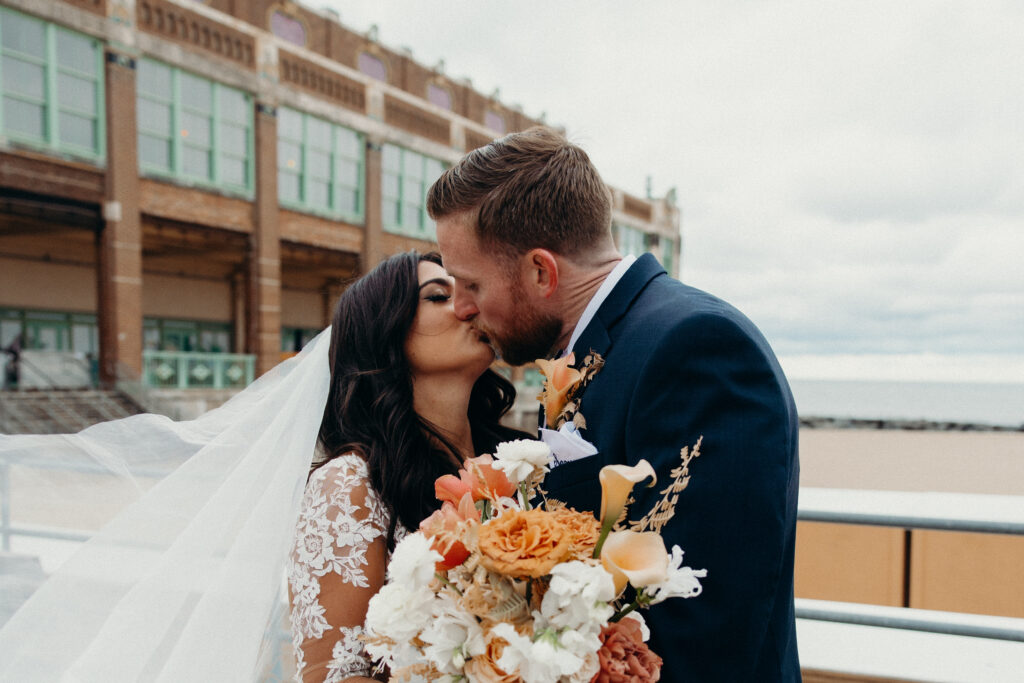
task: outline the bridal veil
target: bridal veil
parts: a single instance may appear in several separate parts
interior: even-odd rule
[[[329,329],[308,344],[301,354],[279,365],[222,406],[192,421],[178,422],[151,413],[99,424],[72,435],[0,435],[0,467],[6,462],[12,492],[4,506],[23,506],[41,513],[62,510],[62,516],[109,514],[110,520],[58,567],[0,629],[0,681],[260,681],[260,669],[280,648],[283,578],[301,497],[313,455],[329,389]],[[68,509],[68,495],[89,501],[81,513]]]

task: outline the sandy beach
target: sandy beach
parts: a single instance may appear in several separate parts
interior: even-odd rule
[[[815,487],[1024,495],[1024,432],[970,432],[840,429],[804,429],[800,433],[801,487]]]

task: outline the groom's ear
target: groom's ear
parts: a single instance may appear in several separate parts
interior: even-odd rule
[[[551,251],[540,248],[535,248],[525,253],[522,258],[522,281],[527,289],[541,298],[548,298],[557,290],[559,279],[558,260]]]

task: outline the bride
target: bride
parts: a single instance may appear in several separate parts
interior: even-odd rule
[[[319,440],[325,455],[317,463],[305,491],[289,573],[293,640],[299,673],[303,681],[368,680],[372,668],[358,641],[369,600],[383,584],[388,554],[406,530],[413,530],[438,507],[432,484],[441,475],[456,472],[465,458],[494,450],[499,442],[525,436],[498,423],[515,396],[511,384],[489,368],[494,356],[485,336],[469,323],[456,319],[452,303],[453,282],[434,253],[418,257],[412,253],[391,257],[350,288],[340,299],[333,318],[331,345],[331,385]]]
[[[0,462],[15,483],[14,502],[30,501],[36,509],[68,505],[67,490],[86,495],[82,515],[115,506],[114,496],[126,497],[119,512],[62,564],[0,629],[0,681],[261,681],[280,650],[278,618],[283,580],[286,575],[298,680],[367,680],[372,671],[358,640],[368,600],[383,583],[389,553],[396,541],[435,509],[433,481],[476,453],[492,451],[498,442],[525,436],[498,423],[515,399],[511,384],[488,368],[494,355],[482,333],[454,316],[451,299],[453,284],[436,255],[411,252],[390,257],[351,286],[339,299],[332,326],[295,357],[273,369],[223,406],[187,423],[147,414],[96,425],[74,435],[0,435]]]

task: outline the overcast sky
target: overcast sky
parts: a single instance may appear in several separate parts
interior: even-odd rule
[[[309,0],[311,7],[335,7],[345,25],[361,31],[377,23],[380,41],[391,48],[409,47],[417,60],[430,66],[443,58],[448,76],[467,77],[485,95],[500,87],[500,100],[566,129],[568,136],[587,150],[608,183],[642,195],[650,175],[655,196],[675,187],[682,214],[683,250],[681,279],[725,298],[749,315],[768,336],[791,376],[956,379],[1024,382],[1024,92],[1024,2],[887,2],[578,1]]]

